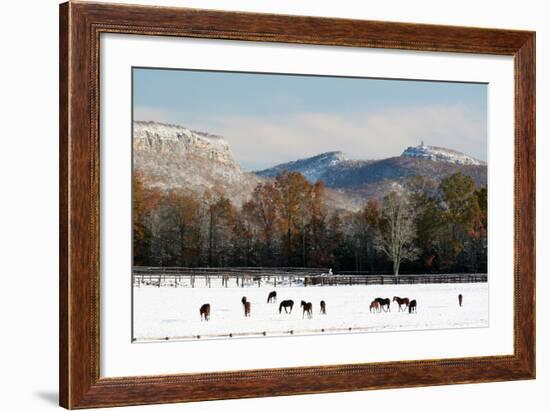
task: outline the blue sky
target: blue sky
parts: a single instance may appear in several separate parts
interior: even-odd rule
[[[418,145],[422,139],[426,143],[456,149],[486,161],[487,115],[487,86],[483,84],[394,80],[201,71],[150,69],[135,68],[133,75],[134,119],[175,123],[194,129],[224,136],[231,145],[234,156],[246,170],[261,169],[278,163],[336,150],[345,152],[348,157],[370,159],[397,156],[409,145]]]

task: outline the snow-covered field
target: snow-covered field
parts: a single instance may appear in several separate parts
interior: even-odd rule
[[[205,288],[203,284],[199,287],[147,286],[134,287],[134,338],[136,342],[201,338],[221,338],[251,336],[265,336],[300,334],[347,332],[364,332],[483,327],[488,326],[488,283],[460,283],[456,284],[387,285],[323,286],[298,286],[273,288],[267,285],[223,288],[219,287]],[[418,301],[417,313],[399,312],[396,302],[391,303],[391,312],[373,313],[369,311],[370,302],[377,297],[393,299],[393,296],[407,297]],[[294,309],[291,314],[278,314],[279,302],[291,298],[294,302]],[[203,303],[211,303],[211,321],[201,321],[199,309]],[[302,319],[301,300],[313,303],[313,317]],[[245,317],[241,299],[244,295],[251,303],[251,317]],[[268,292],[277,290],[277,303],[266,303]],[[320,315],[320,300],[326,301],[327,315]],[[463,308],[458,307],[458,293],[464,296]]]

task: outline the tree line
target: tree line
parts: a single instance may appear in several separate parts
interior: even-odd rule
[[[338,210],[329,204],[323,182],[310,183],[298,172],[286,172],[269,181],[258,184],[245,204],[237,206],[219,190],[213,189],[201,195],[184,190],[165,191],[148,188],[140,174],[134,174],[133,191],[133,264],[139,266],[226,267],[324,267],[339,271],[356,271],[406,273],[487,272],[487,188],[477,188],[473,179],[460,173],[445,177],[438,183],[426,177],[415,177],[391,190],[381,201],[370,200],[357,212]]]

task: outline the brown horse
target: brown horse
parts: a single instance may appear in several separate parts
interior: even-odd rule
[[[306,302],[302,300],[301,302],[301,306],[303,309],[303,319],[307,312],[308,318],[312,318],[312,303],[310,302]]]
[[[408,307],[409,313],[410,314],[414,312],[415,314],[417,311],[417,303],[415,299],[411,300]]]
[[[250,316],[251,307],[251,303],[248,301],[247,300],[246,296],[243,296],[241,300],[244,310],[244,316],[246,317]]]
[[[294,304],[293,300],[283,300],[280,304],[279,309],[279,313],[281,313],[284,307],[285,313],[292,313],[293,306]],[[288,307],[290,310],[290,312],[288,311],[287,310]]]
[[[376,298],[375,301],[377,301],[380,305],[381,310],[388,311],[388,312],[391,311],[390,306],[391,301],[390,300],[389,298]],[[385,307],[387,308],[384,308]]]
[[[462,294],[459,294],[458,297],[459,307],[462,307],[463,302],[463,298]]]
[[[324,315],[326,315],[326,304],[324,300],[321,300],[320,303],[320,313]]]
[[[369,307],[371,314],[374,310],[374,312],[380,312],[380,303],[378,301],[374,300],[373,300],[370,305],[370,309]]]
[[[409,301],[410,302],[408,298],[401,298],[397,296],[394,296],[393,301],[398,303],[399,311],[406,311],[409,305]],[[405,305],[405,307],[403,310],[402,306]]]
[[[267,303],[276,302],[277,297],[277,293],[276,291],[272,291],[268,294]]]
[[[204,318],[205,321],[209,321],[211,308],[210,304],[203,304],[200,308],[201,322]]]

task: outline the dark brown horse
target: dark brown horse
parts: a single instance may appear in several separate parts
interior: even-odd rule
[[[324,300],[321,300],[320,303],[320,313],[324,315],[326,315],[326,304]]]
[[[409,301],[410,302],[408,298],[401,298],[397,296],[394,296],[393,301],[398,303],[399,311],[406,311],[409,305]],[[404,304],[405,308],[401,308]]]
[[[370,305],[370,309],[369,307],[371,314],[374,310],[374,312],[380,312],[380,304],[377,300],[373,300]]]
[[[283,308],[284,308],[286,314],[293,312],[292,311],[294,303],[293,300],[283,300],[280,304],[279,309],[279,313],[281,313]],[[289,308],[289,311],[287,311],[287,308]]]
[[[459,294],[458,297],[459,307],[462,307],[463,302],[463,298],[462,294]]]
[[[303,319],[307,312],[308,318],[312,318],[312,303],[310,302],[306,302],[302,300],[301,302],[301,306],[303,309]]]
[[[410,314],[414,312],[415,314],[417,311],[417,301],[413,299],[414,300],[411,300],[408,307],[409,313]]]
[[[275,291],[271,291],[268,296],[267,301],[267,303],[276,302],[277,296],[277,292]]]
[[[209,321],[210,317],[211,308],[210,304],[203,304],[200,308],[201,322],[204,318],[205,321]]]
[[[376,298],[375,301],[377,301],[380,305],[381,310],[388,311],[388,312],[391,311],[390,306],[391,301],[390,300],[389,298]],[[387,308],[384,308],[385,307]]]
[[[241,300],[244,310],[244,316],[246,317],[250,316],[251,307],[251,303],[248,301],[247,300],[246,296],[243,296]]]

